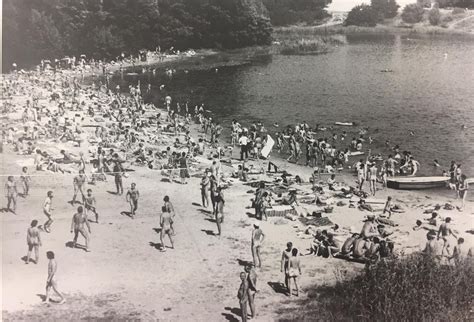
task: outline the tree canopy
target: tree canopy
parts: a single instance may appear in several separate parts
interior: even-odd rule
[[[13,62],[36,62],[41,58],[50,58],[65,55],[76,55],[85,54],[99,59],[115,57],[122,52],[132,52],[142,49],[168,48],[172,46],[177,49],[198,48],[235,48],[247,46],[269,44],[271,40],[272,27],[261,0],[33,0],[4,0],[3,5],[3,65],[7,66]]]
[[[333,0],[262,0],[268,10],[271,21],[273,25],[278,26],[288,25],[298,23],[312,24],[328,16],[326,8]]]

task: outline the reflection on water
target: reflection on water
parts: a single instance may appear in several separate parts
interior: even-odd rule
[[[375,140],[372,147],[375,152],[388,153],[385,143],[388,139],[391,145],[400,144],[402,150],[410,150],[421,162],[426,174],[430,174],[432,160],[437,159],[446,167],[451,159],[462,162],[465,173],[474,175],[474,44],[472,40],[448,37],[406,36],[392,35],[347,35],[347,45],[339,47],[333,53],[319,56],[262,56],[246,65],[207,70],[191,70],[187,73],[179,69],[171,79],[161,71],[135,76],[114,77],[112,81],[121,83],[123,88],[140,80],[142,84],[152,83],[154,91],[152,98],[158,105],[163,97],[169,94],[178,102],[189,101],[191,105],[203,102],[223,122],[236,118],[245,123],[258,119],[269,125],[277,122],[283,125],[305,120],[311,124],[331,125],[336,121],[354,121],[370,129],[369,133]],[[349,135],[356,135],[357,129],[347,129]],[[166,88],[160,92],[159,87],[163,83]],[[388,69],[392,72],[380,72]],[[333,131],[341,132],[342,128]],[[330,133],[323,134],[329,137]]]

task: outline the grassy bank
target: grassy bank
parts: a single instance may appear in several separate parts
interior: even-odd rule
[[[352,279],[343,280],[339,278],[335,285],[329,286],[314,287],[308,291],[308,298],[301,301],[301,309],[297,311],[284,310],[280,312],[284,320],[308,320],[316,317],[321,320],[332,320],[391,321],[469,321],[474,317],[471,310],[474,296],[474,268],[470,260],[456,266],[441,265],[433,259],[419,254],[415,254],[404,258],[382,261],[372,267],[366,267],[365,272]]]
[[[382,23],[377,24],[375,27],[351,26],[346,26],[339,24],[312,26],[292,26],[275,28],[273,37],[276,39],[290,35],[301,37],[324,35],[325,36],[333,35],[356,34],[405,34],[448,35],[462,35],[470,37],[474,37],[474,10],[468,10],[460,13],[456,11],[446,10],[440,10],[441,14],[441,23],[437,26],[431,26],[428,20],[428,11],[425,12],[425,16],[421,22],[414,24],[409,24],[405,23],[401,20],[400,15],[392,19],[387,19]]]

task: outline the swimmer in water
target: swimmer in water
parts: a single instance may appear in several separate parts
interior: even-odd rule
[[[411,130],[410,133],[409,131],[410,136],[414,136],[415,134],[415,132]]]

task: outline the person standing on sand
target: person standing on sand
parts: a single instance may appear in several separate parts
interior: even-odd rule
[[[457,188],[460,199],[461,197],[462,203],[460,208],[457,208],[462,211],[464,209],[465,205],[466,198],[469,186],[466,179],[467,179],[466,175],[464,174],[462,174]]]
[[[376,193],[376,188],[377,170],[376,164],[374,161],[371,165],[371,168],[370,166],[368,176],[370,187],[370,191],[374,197]]]
[[[251,248],[253,260],[253,263],[255,267],[261,267],[261,263],[260,252],[261,246],[265,238],[264,234],[260,228],[258,222],[254,222],[254,228],[252,232],[251,243]]]
[[[50,228],[53,222],[52,215],[52,207],[53,191],[48,191],[47,194],[43,207],[43,211],[44,213],[47,217],[47,221],[44,223],[43,228],[47,233],[51,233]]]
[[[123,193],[123,187],[122,176],[123,170],[121,164],[118,159],[118,155],[116,154],[114,154],[114,158],[113,163],[114,161],[113,167],[114,179],[115,177],[116,193],[118,195],[122,195]]]
[[[30,182],[31,182],[31,178],[28,173],[28,169],[27,167],[23,167],[22,170],[22,174],[20,178],[23,186],[23,195],[21,196],[25,197],[28,196],[29,192]]]
[[[291,298],[292,294],[292,280],[294,284],[296,291],[296,296],[298,296],[298,292],[299,292],[298,288],[297,279],[300,274],[301,276],[301,270],[300,261],[298,257],[298,251],[295,247],[292,250],[292,256],[289,260],[288,269],[289,275],[289,279],[288,283],[289,295]]]
[[[84,202],[85,196],[85,195],[83,191],[83,185],[84,187],[86,181],[86,177],[84,173],[84,170],[80,170],[79,173],[79,175],[74,177],[73,182],[74,190],[74,194],[72,199],[70,203],[73,205],[76,203],[76,197],[78,192],[80,192],[81,193],[83,202]]]
[[[247,272],[248,292],[248,301],[250,309],[251,317],[251,318],[255,318],[256,314],[255,301],[255,296],[258,291],[257,286],[257,275],[255,271],[254,266],[253,264],[248,264],[245,268],[246,274]]]
[[[46,254],[49,261],[48,266],[48,275],[46,283],[46,297],[44,301],[43,302],[44,304],[48,304],[50,300],[50,298],[51,288],[60,298],[60,302],[59,300],[58,304],[64,304],[66,301],[63,295],[59,292],[56,277],[57,267],[57,263],[55,259],[55,255],[53,251],[48,251]]]
[[[127,202],[129,202],[130,206],[130,215],[133,220],[135,215],[136,215],[136,211],[138,207],[138,203],[139,197],[140,196],[139,192],[136,188],[136,184],[132,183],[130,188],[127,192],[126,197]]]
[[[366,177],[364,164],[361,164],[357,170],[357,174],[359,186],[359,191],[362,191],[363,185]]]
[[[285,286],[289,291],[289,283],[288,285],[289,279],[288,266],[290,257],[291,257],[293,246],[292,242],[288,242],[287,244],[287,248],[282,252],[281,263],[281,270],[284,274],[284,282]]]
[[[79,206],[77,209],[77,213],[75,213],[72,219],[70,232],[75,234],[74,235],[73,244],[72,248],[76,248],[77,240],[80,232],[85,239],[85,250],[86,252],[90,252],[89,247],[89,234],[91,234],[91,231],[89,223],[83,211],[83,207]],[[88,233],[85,229],[84,225],[88,227]]]
[[[449,254],[449,246],[450,246],[448,238],[451,234],[454,238],[457,238],[456,234],[453,232],[450,226],[451,218],[446,216],[445,221],[445,222],[440,225],[437,235],[437,240],[440,240],[440,235],[443,240],[443,246],[441,252],[441,256],[445,256],[445,252]]]
[[[224,207],[225,201],[223,192],[221,187],[219,186],[217,189],[217,195],[215,198],[216,203],[215,212],[215,218],[217,226],[218,232],[218,236],[220,236],[222,232],[222,230],[221,226],[224,221]]]
[[[168,210],[166,206],[162,206],[162,213],[160,219],[160,223],[161,231],[160,233],[161,247],[160,251],[164,252],[166,251],[166,247],[164,242],[164,238],[166,234],[167,235],[170,241],[171,245],[171,249],[174,249],[174,243],[172,237],[172,230],[173,232],[172,226],[173,222],[172,215]]]
[[[241,283],[238,290],[237,297],[239,300],[239,305],[241,310],[241,314],[242,322],[246,322],[247,320],[247,306],[249,297],[248,292],[248,288],[247,275],[245,272],[241,272],[240,275]]]
[[[28,250],[26,259],[25,264],[29,264],[31,255],[31,253],[34,249],[35,254],[35,258],[34,263],[38,265],[39,257],[39,247],[42,245],[40,236],[40,232],[38,228],[37,227],[38,222],[37,220],[33,220],[30,226],[27,231],[27,240]]]
[[[210,178],[209,180],[210,172],[206,171],[200,183],[201,189],[202,206],[206,209],[209,205],[210,184]]]
[[[95,222],[98,223],[99,223],[98,218],[99,218],[99,214],[97,213],[96,206],[96,200],[94,196],[92,194],[92,190],[90,189],[87,190],[87,195],[84,200],[85,203],[84,203],[86,211],[90,211],[95,214]]]
[[[7,202],[7,211],[11,211],[12,213],[16,215],[17,196],[18,194],[16,184],[13,176],[8,176],[7,182],[5,183],[5,187]]]
[[[248,153],[247,146],[249,141],[247,136],[245,132],[243,132],[240,136],[239,140],[238,141],[241,148],[240,155],[240,159],[241,161],[249,159],[248,158]]]

